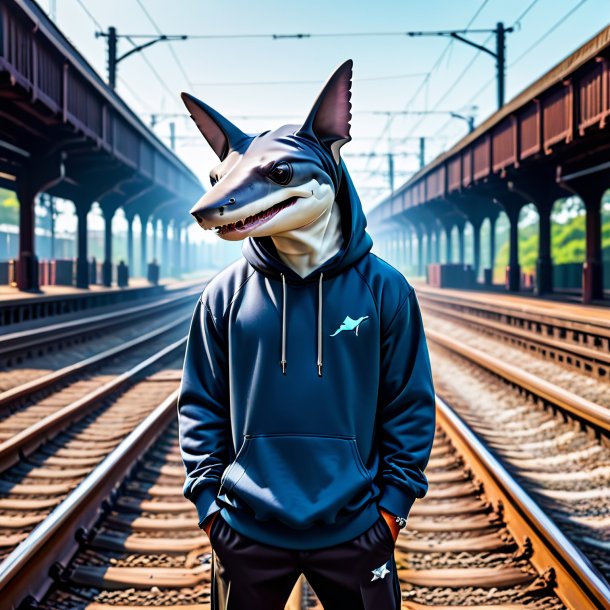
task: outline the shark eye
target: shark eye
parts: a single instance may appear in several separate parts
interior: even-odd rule
[[[216,176],[212,176],[211,174],[210,178],[210,182],[212,187],[218,182],[218,180]]]
[[[287,185],[291,181],[292,177],[292,168],[290,164],[284,161],[280,161],[273,166],[267,175],[272,180],[278,184],[283,185]]]

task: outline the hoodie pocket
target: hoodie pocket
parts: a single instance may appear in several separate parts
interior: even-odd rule
[[[358,450],[355,436],[340,435],[293,434],[244,434],[244,441],[232,465],[227,471],[222,484],[225,493],[230,496],[237,509],[243,503],[251,509],[258,520],[279,520],[295,528],[306,528],[315,523],[333,523],[341,519],[341,514],[347,515],[366,505],[372,494],[372,476],[366,468]]]

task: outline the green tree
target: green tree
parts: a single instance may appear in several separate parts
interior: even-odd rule
[[[19,204],[15,193],[6,189],[0,188],[0,224],[8,224],[19,225]]]

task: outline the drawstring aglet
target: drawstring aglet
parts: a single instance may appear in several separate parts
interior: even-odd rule
[[[321,377],[322,375],[322,363],[320,363],[317,365],[318,369],[318,376]]]
[[[286,372],[286,366],[287,362],[286,360],[282,360],[280,363],[282,367],[282,372],[285,376]]]

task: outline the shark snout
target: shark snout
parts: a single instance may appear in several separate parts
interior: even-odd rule
[[[217,222],[219,217],[223,216],[226,210],[232,207],[234,208],[237,203],[236,197],[232,196],[227,197],[223,197],[215,201],[209,202],[205,202],[201,200],[190,210],[191,215],[196,219],[199,224],[203,226],[207,223]]]

